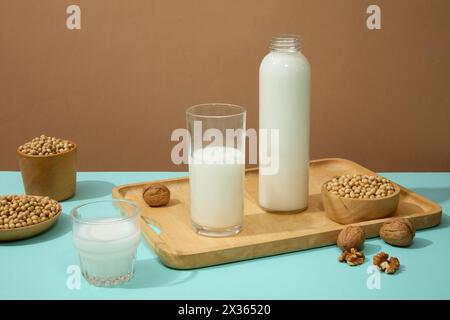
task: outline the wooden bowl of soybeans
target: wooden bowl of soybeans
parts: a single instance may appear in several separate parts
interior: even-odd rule
[[[13,241],[32,237],[41,233],[52,227],[57,221],[61,214],[61,205],[55,200],[48,197],[25,195],[6,195],[0,197],[0,241]]]
[[[323,184],[321,190],[322,202],[328,218],[341,224],[348,224],[387,217],[393,214],[397,209],[400,197],[400,187],[391,181],[379,175],[355,174],[349,174],[335,177]]]
[[[71,141],[45,135],[41,135],[18,147],[17,152],[19,159],[19,165],[26,194],[30,195],[47,196],[58,201],[65,200],[72,197],[76,191],[76,163],[77,147],[75,143]]]

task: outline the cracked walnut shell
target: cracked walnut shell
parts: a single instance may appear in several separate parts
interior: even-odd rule
[[[397,218],[386,221],[382,226],[380,230],[380,237],[386,242],[392,245],[397,246],[406,246],[410,245],[415,235],[415,228],[409,220],[405,218]]]
[[[350,251],[351,248],[362,249],[365,239],[365,234],[363,228],[359,226],[346,226],[339,234],[337,240],[337,246],[344,250]]]
[[[168,204],[170,199],[170,192],[168,188],[164,185],[160,184],[151,184],[144,189],[143,196],[144,200],[148,205],[152,207],[156,207],[163,206]]]

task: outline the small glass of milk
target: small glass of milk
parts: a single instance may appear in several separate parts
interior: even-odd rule
[[[192,224],[194,231],[201,235],[216,237],[229,236],[234,235],[241,231],[243,225],[244,205],[245,135],[246,110],[242,107],[235,105],[219,103],[211,103],[192,106],[186,111],[187,125],[190,136],[189,151],[190,207]]]
[[[139,209],[137,205],[130,201],[124,200],[104,200],[84,204],[74,208],[71,212],[73,238],[75,247],[79,255],[81,271],[86,280],[90,283],[97,286],[114,286],[130,280],[134,273],[135,259],[137,248],[140,242]]]

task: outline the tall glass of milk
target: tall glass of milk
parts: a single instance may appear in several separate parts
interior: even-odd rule
[[[259,147],[259,205],[269,211],[282,212],[297,212],[306,209],[308,205],[309,140],[310,116],[310,66],[306,58],[300,51],[299,38],[294,35],[283,35],[272,38],[270,45],[271,51],[266,55],[261,63],[259,73],[259,126],[260,130]],[[271,137],[273,131],[277,131],[276,139],[263,139],[264,135]]]
[[[74,243],[79,255],[81,271],[86,280],[90,283],[97,286],[113,286],[130,280],[134,273],[135,259],[137,248],[140,242],[139,209],[137,205],[130,201],[124,200],[105,200],[83,204],[71,210],[73,238]]]
[[[219,103],[210,103],[190,107],[186,112],[188,130],[190,135],[189,154],[190,207],[192,224],[194,231],[201,235],[216,237],[231,236],[241,231],[243,225],[244,205],[245,134],[246,110],[242,107],[235,105]]]

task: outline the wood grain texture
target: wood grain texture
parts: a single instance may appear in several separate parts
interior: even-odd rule
[[[76,190],[77,145],[73,142],[71,142],[75,147],[69,151],[53,155],[45,156],[34,156],[25,154],[17,150],[19,160],[19,164],[26,195],[47,196],[58,201],[66,200],[74,195]]]
[[[145,238],[164,264],[170,267],[182,269],[195,268],[260,257],[334,244],[340,231],[345,226],[327,218],[321,199],[321,187],[323,183],[335,176],[346,174],[373,174],[375,173],[351,161],[342,159],[323,159],[310,162],[309,205],[308,210],[295,214],[276,214],[266,212],[258,206],[258,169],[247,170],[245,181],[245,211],[243,231],[236,236],[225,238],[210,238],[198,235],[191,228],[189,192],[189,179],[185,178],[157,181],[164,184],[170,189],[171,199],[167,207],[151,208],[146,205],[142,197],[142,191],[148,182],[114,187],[112,197],[129,199],[137,203],[142,210],[142,231]],[[393,216],[409,217],[416,229],[432,227],[440,223],[442,210],[440,206],[423,197],[400,186],[400,201],[397,209]],[[380,227],[386,218],[357,223],[364,228],[367,237],[378,236]],[[157,234],[148,224],[156,226],[161,232]]]

